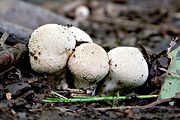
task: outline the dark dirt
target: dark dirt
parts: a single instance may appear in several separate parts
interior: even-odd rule
[[[175,107],[170,106],[166,103],[155,106],[145,108],[137,107],[147,105],[157,100],[155,99],[150,99],[142,100],[134,99],[127,101],[101,102],[93,103],[46,103],[41,101],[53,95],[50,92],[51,90],[56,91],[60,91],[59,87],[49,78],[47,74],[39,74],[31,70],[28,58],[28,51],[25,51],[20,57],[18,62],[10,68],[0,73],[0,119],[5,120],[13,120],[17,119],[24,120],[28,119],[33,120],[39,119],[40,120],[45,120],[52,119],[50,120],[65,119],[69,120],[84,119],[158,119],[162,119],[166,120],[172,119],[176,120],[180,119],[180,109],[178,105],[174,106]],[[180,0],[153,0],[149,1],[141,0],[110,0],[98,1],[88,0],[80,3],[89,7],[91,13],[87,20],[80,23],[80,28],[84,29],[93,38],[94,42],[99,44],[104,47],[108,51],[115,47],[124,45],[129,46],[137,46],[137,42],[141,42],[149,54],[156,54],[161,51],[167,49],[170,41],[174,38],[180,35]],[[57,13],[72,19],[75,17],[74,12],[75,7],[71,7],[67,10],[67,6],[70,6],[78,1],[73,1],[67,0],[57,1],[45,0],[47,1],[37,0],[23,0],[49,9]],[[149,77],[148,82],[136,90],[134,90],[136,94],[159,94],[160,89],[164,79],[163,72],[152,68],[151,77]],[[168,61],[161,58],[156,60],[153,64],[156,64],[157,61],[167,69]],[[120,108],[108,109],[112,107],[118,107]]]

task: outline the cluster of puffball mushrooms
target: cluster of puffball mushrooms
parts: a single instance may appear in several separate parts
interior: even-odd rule
[[[73,82],[75,88],[87,90],[88,89],[96,89],[97,83],[102,82],[99,85],[99,94],[105,93],[106,94],[113,93],[114,91],[118,91],[121,93],[126,90],[130,88],[134,88],[139,86],[143,84],[146,80],[148,76],[148,67],[147,63],[139,49],[134,47],[126,47],[124,46],[115,48],[111,50],[107,53],[102,47],[94,43],[90,36],[82,30],[76,27],[72,26],[64,26],[56,24],[47,24],[35,29],[30,38],[28,47],[29,49],[30,61],[32,69],[40,73],[53,73],[61,70],[67,68],[73,76]],[[80,42],[81,44],[76,45]]]

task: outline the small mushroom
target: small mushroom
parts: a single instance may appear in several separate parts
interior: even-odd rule
[[[139,50],[138,48],[132,47],[118,47],[109,51],[108,53],[110,68],[110,70],[103,84],[101,85],[100,86],[99,93],[103,93],[113,95],[111,94],[116,94],[117,90],[121,95],[121,93],[126,92],[131,89],[142,85],[143,84],[144,84],[148,76],[148,66],[146,61],[143,56],[143,55]]]
[[[103,79],[107,74],[109,70],[108,57],[106,51],[100,46],[94,43],[84,43],[75,48],[75,51],[71,55],[68,62],[68,67],[71,73],[73,74],[74,78],[74,85],[76,88],[89,89],[94,89],[95,86],[96,88],[96,83]]]
[[[69,28],[61,25],[55,24],[47,24],[35,29],[30,38],[28,48],[29,48],[30,58],[31,67],[37,72],[39,72],[52,73],[64,68],[67,62],[67,60],[72,51],[75,47],[75,43],[76,43],[74,35],[70,30],[69,32]]]
[[[75,18],[76,20],[81,22],[82,21],[86,20],[89,16],[90,15],[90,11],[89,8],[83,5],[80,6],[75,9]]]
[[[69,29],[74,35],[76,39],[77,42],[87,42],[92,43],[93,42],[91,38],[87,33],[80,29],[74,26],[70,26]]]

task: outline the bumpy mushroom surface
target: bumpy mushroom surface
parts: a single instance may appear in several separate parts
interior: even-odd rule
[[[92,43],[93,42],[90,36],[84,31],[74,26],[70,26],[69,29],[74,35],[76,39],[77,42],[87,42]]]
[[[68,58],[72,51],[75,47],[75,42],[76,44],[75,38],[71,31],[70,32],[68,27],[67,27],[56,24],[47,24],[35,29],[30,38],[28,48],[29,48],[30,58],[31,67],[37,72],[41,72],[52,73],[57,71],[65,67]]]
[[[128,90],[139,86],[143,84],[146,80],[148,76],[148,67],[147,63],[139,49],[134,47],[118,47],[109,51],[108,53],[110,68],[110,70],[106,78],[105,77],[105,82],[100,87],[100,93],[113,94],[111,93],[119,91],[119,93],[121,93]]]
[[[96,83],[103,79],[107,74],[109,69],[108,58],[106,51],[100,46],[94,43],[84,43],[77,47],[76,47],[74,52],[70,57],[68,63],[68,65],[69,69],[74,76],[74,84],[76,88],[91,89],[93,89],[94,86],[96,86]]]

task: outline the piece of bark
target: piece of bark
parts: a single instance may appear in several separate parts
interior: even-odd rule
[[[20,26],[18,26],[18,25],[7,22],[4,20],[0,19],[0,35],[1,37],[3,33],[7,32],[9,35],[9,36],[6,41],[6,43],[13,45],[13,44],[20,43],[27,44],[29,40],[29,37],[33,31],[30,29]]]
[[[41,7],[28,3],[18,0],[1,0],[0,3],[0,18],[6,20],[6,21],[14,23],[28,28],[34,29],[44,24],[51,23],[61,24],[64,25],[71,24],[77,26],[78,26],[78,22],[74,20],[69,19],[59,14],[57,14]]]

